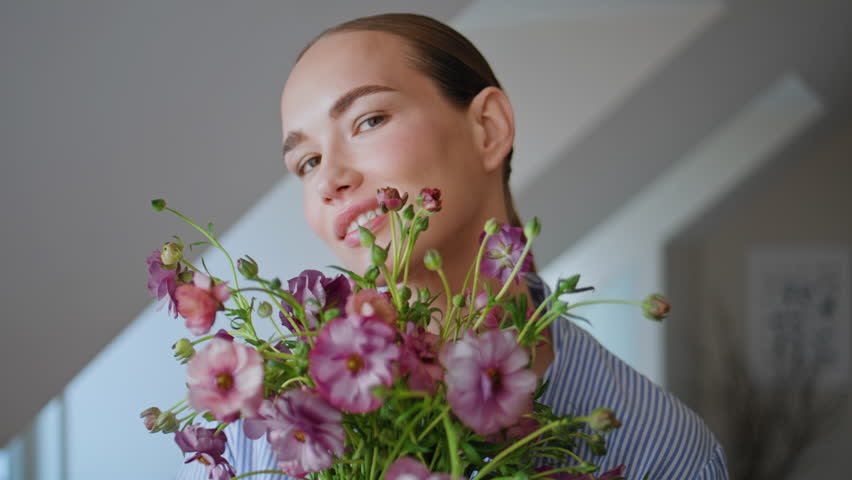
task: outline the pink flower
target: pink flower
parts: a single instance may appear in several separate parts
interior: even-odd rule
[[[366,318],[375,318],[383,321],[391,326],[395,325],[397,317],[396,311],[389,299],[387,294],[373,289],[366,289],[360,291],[355,294],[350,296],[346,304],[346,313],[350,315],[357,315]]]
[[[487,435],[506,427],[514,426],[523,414],[527,413],[531,395],[537,384],[536,375],[528,367],[529,355],[516,341],[516,333],[508,330],[487,330],[478,336],[468,332],[458,341],[444,345],[439,357],[442,364],[447,370],[445,377],[448,399],[453,411],[463,423],[481,435]]]
[[[187,463],[197,461],[206,466],[209,479],[222,480],[233,478],[236,474],[235,470],[222,456],[225,450],[227,439],[225,432],[216,433],[216,429],[203,427],[193,424],[175,434],[175,441],[184,453],[196,453],[184,462]]]
[[[393,381],[393,363],[400,357],[400,348],[394,344],[396,333],[395,329],[381,320],[364,318],[356,314],[329,321],[318,336],[315,345],[309,355],[310,362],[309,373],[315,382],[317,390],[326,400],[334,406],[354,413],[364,413],[377,409],[383,401],[372,394],[373,388],[381,385],[390,386]]]
[[[421,206],[426,210],[433,213],[440,211],[442,206],[441,195],[441,191],[436,188],[423,188],[420,193],[420,197],[422,198]]]
[[[229,298],[230,294],[226,283],[220,283],[214,286],[212,280],[204,274],[195,272],[192,284],[186,284],[178,286],[175,293],[178,313],[186,319],[186,326],[193,335],[203,335],[209,332],[215,320],[216,312],[223,309],[223,302]]]
[[[274,400],[265,400],[261,406],[258,419],[247,419],[244,424],[244,431],[249,438],[256,439],[266,433],[267,439],[279,462],[279,468],[289,474],[301,478],[308,473],[321,471],[331,466],[335,456],[342,456],[344,449],[344,430],[341,423],[342,413],[330,405],[317,394],[306,390],[289,390]]]
[[[423,391],[431,393],[435,391],[436,383],[443,378],[443,369],[437,362],[437,353],[441,341],[438,335],[428,332],[422,327],[417,327],[410,321],[403,336],[403,345],[399,363],[401,375],[408,375],[407,384],[411,391]]]
[[[500,230],[496,234],[489,237],[486,243],[485,250],[480,266],[482,275],[498,279],[502,282],[506,282],[519,259],[526,242],[523,236],[523,229],[519,227],[512,227],[507,224],[503,224]],[[514,280],[518,284],[522,275],[530,270],[532,263],[532,253],[528,251]],[[484,233],[480,237],[480,243],[486,234]]]
[[[241,413],[248,417],[254,416],[263,398],[263,383],[264,375],[263,362],[259,353],[250,347],[220,338],[212,338],[205,349],[194,356],[190,361],[187,369],[188,373],[189,405],[198,412],[209,410],[218,421],[228,422],[236,420]]]
[[[158,310],[168,303],[169,313],[176,317],[178,314],[176,306],[175,291],[177,287],[177,276],[178,272],[177,268],[173,269],[163,269],[164,264],[161,259],[161,251],[157,248],[146,260],[149,271],[149,277],[147,282],[147,286],[150,294],[159,300],[163,301],[158,308]]]
[[[385,211],[397,211],[401,209],[409,198],[407,193],[401,197],[399,192],[396,188],[390,187],[385,187],[377,190],[377,200],[381,208]]]
[[[408,456],[397,459],[388,469],[384,478],[386,480],[449,480],[453,477],[447,473],[437,474],[430,472],[426,466],[414,459]]]

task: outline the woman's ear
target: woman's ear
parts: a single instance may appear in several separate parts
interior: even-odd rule
[[[480,152],[485,170],[490,172],[501,167],[505,158],[512,148],[514,141],[514,118],[512,106],[506,94],[499,88],[490,86],[479,92],[470,103],[468,113],[474,128],[474,139],[477,148]]]

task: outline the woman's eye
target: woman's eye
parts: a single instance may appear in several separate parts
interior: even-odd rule
[[[382,123],[386,120],[386,115],[375,115],[377,116],[370,117],[362,121],[358,126],[358,131],[368,130],[374,128]]]
[[[315,168],[320,162],[320,156],[313,156],[304,161],[301,165],[298,170],[298,175],[302,176]]]

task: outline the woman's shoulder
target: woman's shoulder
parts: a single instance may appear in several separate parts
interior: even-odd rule
[[[596,408],[605,407],[613,409],[623,426],[606,436],[609,454],[604,457],[593,457],[587,448],[581,447],[581,456],[604,466],[624,464],[633,472],[627,476],[640,478],[647,472],[651,473],[649,478],[726,478],[723,452],[715,437],[700,417],[673,395],[628,365],[604,347],[590,334],[567,319],[558,319],[551,328],[555,359],[546,376],[550,383],[541,400],[559,414],[586,415]],[[719,473],[706,477],[701,472],[712,468]]]

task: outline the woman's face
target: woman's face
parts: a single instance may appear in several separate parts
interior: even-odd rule
[[[482,202],[487,201],[486,189],[493,188],[493,179],[478,157],[473,124],[467,110],[453,106],[441,94],[432,80],[410,66],[406,58],[410,48],[397,36],[379,32],[347,32],[331,34],[317,41],[303,56],[294,68],[284,88],[281,105],[286,168],[301,178],[304,189],[304,214],[312,230],[329,245],[347,267],[361,273],[370,265],[370,251],[360,246],[355,222],[368,220],[363,226],[371,229],[382,246],[390,240],[390,226],[386,214],[370,218],[377,209],[376,190],[390,185],[414,198],[424,186],[441,188],[444,209],[430,219],[430,228],[421,238],[412,258],[413,266],[418,265],[426,248],[436,248],[443,253],[468,229],[475,236],[482,226]]]

